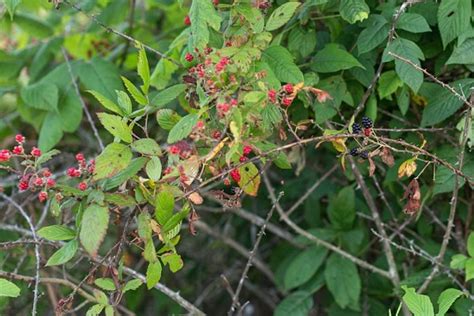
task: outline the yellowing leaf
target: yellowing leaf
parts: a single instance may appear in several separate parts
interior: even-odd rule
[[[258,168],[252,163],[247,163],[238,169],[240,173],[241,178],[238,184],[241,189],[246,193],[251,196],[256,196],[258,191],[261,180]]]
[[[228,137],[225,137],[218,145],[214,147],[211,151],[206,157],[205,161],[207,162],[211,160],[221,151],[224,146],[226,141],[228,140]]]
[[[415,160],[415,158],[410,158],[402,163],[399,168],[398,171],[398,178],[401,178],[406,175],[408,177],[409,177],[414,174],[415,170],[416,172],[417,166]]]

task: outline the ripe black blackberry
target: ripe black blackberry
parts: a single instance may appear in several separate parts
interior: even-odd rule
[[[368,157],[368,153],[367,151],[363,151],[360,153],[360,157],[363,159],[368,159],[369,155]]]
[[[362,116],[362,126],[367,129],[370,128],[372,128],[373,124],[372,120],[368,117],[364,116],[363,118]]]
[[[359,123],[353,123],[352,128],[352,132],[355,134],[360,134],[362,131],[362,129]]]
[[[358,148],[354,148],[350,150],[350,155],[355,157],[356,156],[360,155],[359,154]]]

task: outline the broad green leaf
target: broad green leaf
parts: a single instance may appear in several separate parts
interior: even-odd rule
[[[110,203],[120,207],[125,207],[136,206],[137,203],[133,197],[129,195],[120,193],[106,193],[104,196],[104,200],[108,203]]]
[[[47,152],[43,153],[42,154],[38,159],[37,157],[36,164],[34,164],[38,167],[50,160],[56,155],[57,155],[61,152],[58,150],[54,149]]]
[[[66,240],[74,239],[76,235],[75,231],[65,226],[61,225],[50,225],[52,226],[47,226],[42,228],[37,232],[40,237],[53,241]]]
[[[61,139],[63,135],[62,125],[62,121],[61,117],[58,113],[54,112],[48,112],[42,124],[39,137],[38,143],[38,147],[43,151],[48,151],[52,149]]]
[[[469,258],[462,254],[456,254],[451,258],[450,267],[450,268],[455,269],[464,269],[465,267],[466,261]]]
[[[162,154],[160,146],[157,143],[154,139],[148,138],[141,138],[141,139],[134,141],[131,145],[132,150],[145,155],[158,156]]]
[[[449,91],[441,88],[431,95],[428,96],[428,103],[423,112],[421,124],[423,126],[430,126],[441,122],[452,115],[462,106],[463,102]],[[449,84],[461,95],[469,95],[469,89],[474,83],[474,79],[462,79]]]
[[[126,115],[130,115],[132,111],[132,103],[130,98],[126,92],[122,91],[116,90],[117,98],[117,102],[120,108],[123,112]]]
[[[328,209],[328,215],[331,222],[336,228],[341,229],[347,230],[351,228],[355,219],[356,215],[355,208],[355,193],[352,187],[348,186],[339,191],[337,195],[331,199]]]
[[[295,316],[307,316],[313,306],[313,300],[312,296],[310,292],[302,291],[297,291],[292,293],[282,300],[276,308],[273,315],[276,316],[286,316],[290,315]]]
[[[402,286],[402,288],[405,292],[405,293],[402,299],[407,306],[410,311],[416,316],[434,316],[434,312],[432,302],[431,304],[430,298],[426,295],[417,294],[414,288],[409,288],[406,286]]]
[[[474,232],[471,232],[469,235],[467,243],[467,251],[469,255],[469,256],[474,258]]]
[[[92,204],[86,208],[83,214],[80,231],[80,235],[79,235],[81,243],[86,251],[92,256],[95,257],[100,246],[105,236],[108,227],[109,221],[109,211],[107,207],[96,205],[98,204]]]
[[[127,78],[122,76],[122,80],[127,90],[136,102],[142,105],[144,105],[148,104],[148,100],[146,96],[128,79]]]
[[[166,222],[163,226],[162,229],[164,233],[168,233],[176,228],[176,226],[180,226],[181,223],[183,219],[187,216],[189,212],[189,208],[184,207],[180,212],[179,212],[172,215]],[[171,238],[175,237],[173,236],[174,237],[169,237]]]
[[[86,316],[99,316],[102,311],[104,310],[105,306],[106,305],[99,304],[95,304],[88,309],[86,313]]]
[[[102,95],[110,100],[114,100],[116,97],[116,90],[122,90],[123,86],[120,81],[119,77],[120,73],[117,66],[103,58],[95,57],[89,61],[85,61],[78,66],[78,74],[81,82],[87,90],[91,90],[99,92]]]
[[[37,16],[21,12],[16,12],[14,22],[24,31],[30,35],[41,39],[49,37],[54,34],[54,30],[52,26],[48,23],[46,19],[41,19]]]
[[[444,48],[452,41],[469,28],[472,8],[472,0],[442,0],[439,6],[438,13],[438,26]]]
[[[262,56],[262,60],[267,63],[278,79],[282,82],[286,82],[295,84],[300,83],[304,81],[304,77],[301,71],[294,62],[294,57],[289,53],[287,49],[281,46],[275,45],[268,48],[263,52]]]
[[[132,291],[137,289],[143,284],[142,280],[138,279],[134,279],[129,281],[128,281],[123,288],[122,292],[125,293],[128,291]]]
[[[14,14],[18,5],[23,1],[21,0],[4,0],[5,5],[9,13],[11,20],[13,20]]]
[[[312,69],[318,72],[322,73],[335,72],[356,67],[364,68],[357,59],[344,49],[340,47],[336,44],[328,44],[320,51],[316,54],[312,62]]]
[[[0,297],[18,297],[20,294],[20,288],[13,283],[5,279],[0,279]]]
[[[443,291],[440,295],[437,302],[438,302],[439,309],[437,314],[435,315],[438,316],[444,316],[448,311],[455,301],[462,295],[463,295],[462,291],[461,291],[457,289],[451,288]]]
[[[156,109],[168,104],[169,103],[176,99],[182,94],[183,94],[186,89],[187,88],[185,84],[179,84],[172,86],[165,89],[165,90],[161,91],[154,97],[150,103],[151,103],[152,108]]]
[[[364,0],[341,0],[340,2],[339,11],[342,18],[351,24],[353,24],[358,21],[362,21],[368,18],[370,11],[368,6]]]
[[[202,50],[208,43],[210,38],[210,34],[208,26],[212,27],[214,30],[219,31],[221,23],[221,18],[216,11],[212,2],[204,0],[196,0],[192,2],[191,7],[189,12],[189,16],[191,21],[191,25],[190,27],[191,31],[190,42],[190,47],[196,48]]]
[[[112,291],[116,290],[115,284],[111,278],[97,278],[96,280],[95,278],[94,284],[96,285],[103,290]]]
[[[170,253],[168,254],[164,254],[161,258],[162,261],[164,265],[168,265],[171,272],[175,273],[181,269],[183,269],[182,268],[184,264],[182,259],[181,256],[175,253]]]
[[[189,114],[185,116],[175,125],[173,127],[170,131],[167,140],[167,142],[171,144],[179,141],[189,136],[189,135],[198,122],[199,116],[198,114]]]
[[[120,116],[104,113],[98,113],[97,115],[102,124],[106,130],[110,132],[113,136],[118,138],[125,142],[130,143],[133,141],[132,133],[131,129],[125,121]]]
[[[174,111],[170,109],[164,109],[157,111],[156,115],[157,119],[157,121],[160,127],[166,130],[170,130],[180,121],[181,117],[180,115],[179,115]]]
[[[275,126],[279,124],[283,119],[283,117],[279,109],[276,105],[269,103],[267,104],[266,104],[261,113],[262,113],[262,117],[264,124],[266,124],[269,129],[271,125]]]
[[[284,281],[285,289],[289,290],[299,286],[303,284],[309,280],[316,272],[323,263],[326,257],[328,251],[324,248],[317,246],[312,246],[293,257],[291,261],[286,270]]]
[[[153,156],[147,163],[145,169],[147,176],[154,181],[159,181],[161,177],[162,170],[162,166],[161,161],[159,157]]]
[[[474,258],[470,258],[466,260],[465,265],[466,282],[472,279],[474,279]]]
[[[54,253],[48,260],[46,264],[46,266],[50,266],[61,265],[66,263],[72,259],[78,250],[79,244],[77,240],[71,240]]]
[[[32,85],[27,86],[21,90],[21,96],[27,105],[34,108],[47,111],[57,111],[58,107],[59,91],[57,86],[51,83],[39,82]]]
[[[142,240],[147,240],[152,238],[152,232],[151,228],[150,223],[151,218],[149,214],[145,212],[141,212],[138,216],[137,219],[138,225],[138,234]]]
[[[166,190],[162,190],[164,191],[159,192],[156,197],[155,212],[155,216],[158,221],[161,225],[164,225],[171,217],[173,213],[174,205],[174,197],[172,193]]]
[[[468,38],[456,47],[455,48],[449,59],[446,62],[446,64],[474,64],[474,38]]]
[[[145,49],[142,45],[140,45],[138,58],[137,69],[138,73],[142,80],[143,81],[142,90],[147,95],[150,84],[150,74],[149,65]]]
[[[247,163],[242,166],[238,168],[241,177],[238,183],[239,187],[246,193],[251,196],[255,196],[257,195],[261,180],[259,171],[255,164],[251,163]]]
[[[351,307],[356,309],[359,305],[359,300],[361,292],[361,281],[356,267],[354,263],[342,257],[335,253],[332,253],[326,262],[326,265],[324,273],[327,286],[338,305],[342,308]]]
[[[112,101],[107,98],[98,92],[96,91],[90,90],[86,91],[88,92],[94,96],[99,102],[103,107],[111,111],[120,115],[123,115],[124,113],[120,107]]]
[[[367,22],[367,26],[359,35],[357,42],[358,53],[359,55],[363,54],[372,50],[382,43],[388,36],[389,29],[390,27],[387,20],[384,16],[380,15],[371,15]]]
[[[93,176],[94,180],[98,180],[111,177],[115,175],[126,168],[130,164],[132,157],[132,153],[129,147],[122,144],[116,143],[110,143],[104,150],[97,158],[96,161],[95,175]]]
[[[416,33],[430,32],[431,30],[426,20],[422,15],[415,13],[405,13],[400,16],[400,17],[397,24],[397,28],[404,30],[409,32]]]
[[[380,98],[383,99],[391,96],[391,95],[397,91],[397,89],[403,86],[403,83],[398,76],[395,71],[391,70],[383,73],[380,77],[377,90]]]
[[[109,190],[118,186],[125,182],[129,179],[137,174],[145,165],[148,160],[146,157],[140,157],[132,160],[128,166],[107,180],[104,186],[104,190]]]
[[[265,28],[268,31],[272,31],[277,29],[287,23],[294,14],[296,10],[302,3],[296,2],[287,2],[279,7],[272,13],[267,22]]]
[[[147,288],[150,289],[154,287],[160,280],[161,279],[162,267],[159,261],[149,263],[148,266],[146,273],[146,280]]]

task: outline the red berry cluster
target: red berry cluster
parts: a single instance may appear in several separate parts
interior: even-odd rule
[[[180,141],[168,147],[168,152],[172,155],[179,155],[180,158],[184,159],[188,158],[192,155],[193,151],[193,148],[188,142],[184,141]]]
[[[268,91],[268,98],[270,102],[275,104],[280,103],[286,107],[289,107],[292,103],[295,97],[294,92],[295,92],[294,87],[291,83],[288,83],[281,88],[279,92],[275,91],[277,90],[272,89]]]
[[[71,178],[78,178],[85,177],[86,179],[91,177],[95,170],[95,160],[90,160],[88,164],[86,160],[82,153],[78,153],[75,157],[78,164],[78,167],[72,167],[67,169],[66,174]],[[80,182],[76,187],[82,191],[85,191],[88,187],[87,180],[85,180]]]
[[[239,161],[241,162],[245,162],[248,158],[247,156],[253,151],[252,147],[248,145],[245,145],[243,148],[243,154],[240,158]]]

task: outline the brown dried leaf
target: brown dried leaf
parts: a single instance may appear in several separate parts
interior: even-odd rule
[[[188,197],[188,198],[193,204],[197,205],[201,205],[203,203],[203,199],[201,195],[197,192],[192,192]]]
[[[380,153],[379,155],[384,163],[390,167],[392,167],[394,164],[394,158],[389,148],[385,147],[384,147]]]
[[[375,172],[376,168],[376,166],[372,158],[369,155],[368,159],[369,163],[369,176],[373,176]]]
[[[409,184],[404,194],[404,199],[408,200],[406,205],[404,209],[404,212],[409,215],[413,215],[417,213],[419,210],[421,206],[421,194],[419,184],[417,180],[418,179],[413,179]]]

